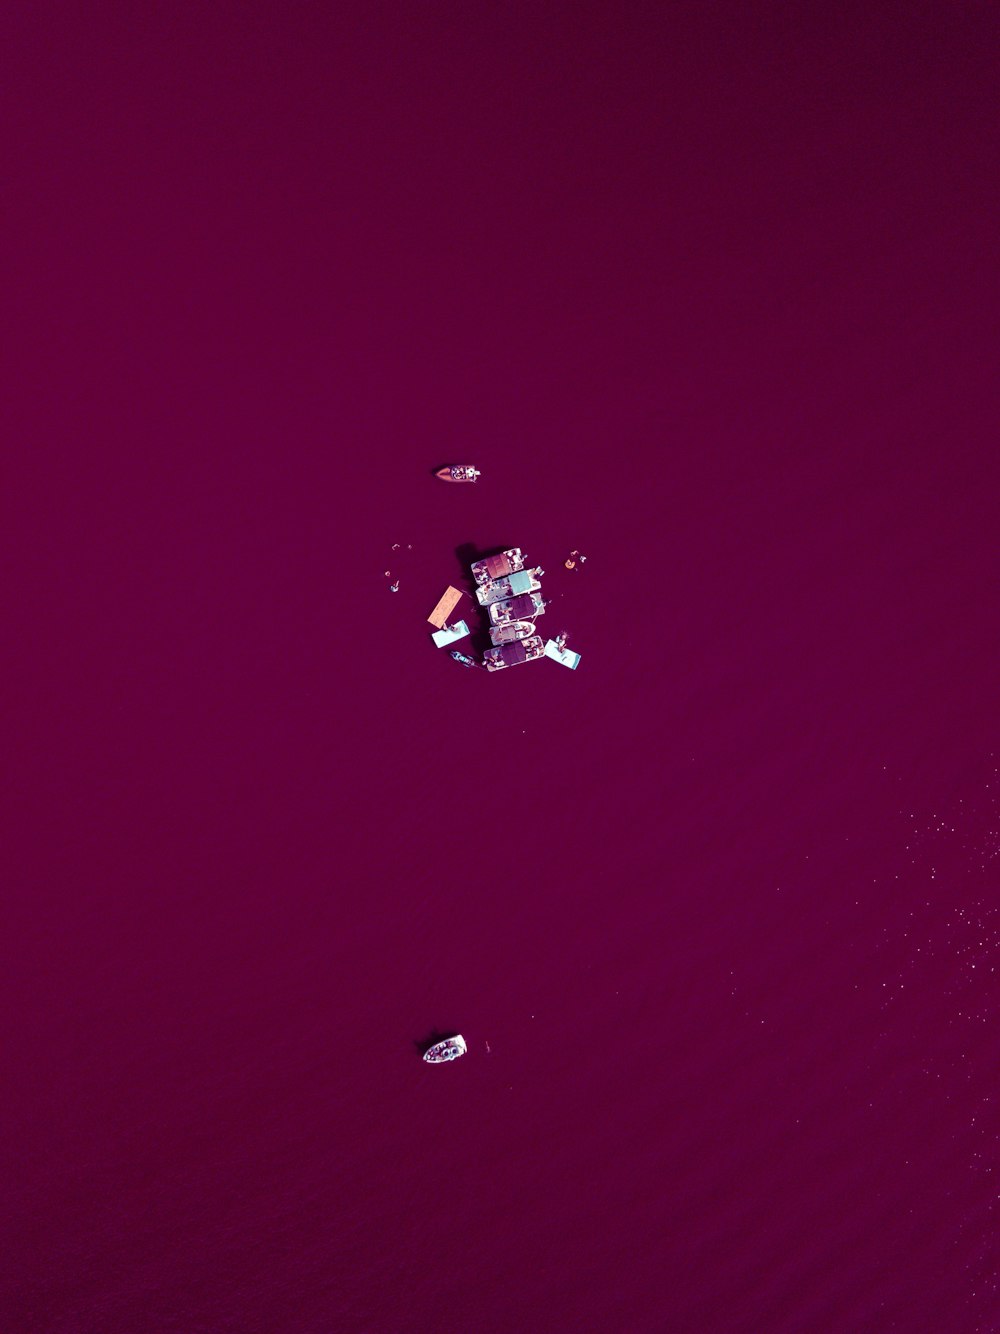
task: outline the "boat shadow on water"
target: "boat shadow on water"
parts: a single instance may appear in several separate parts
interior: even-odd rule
[[[460,577],[455,579],[455,587],[461,586],[473,602],[473,615],[466,618],[470,626],[468,642],[480,661],[484,653],[493,646],[488,627],[488,617],[476,600],[476,590],[478,586],[471,572],[471,565],[490,556],[499,554],[505,549],[497,547],[482,548],[471,542],[467,542],[456,546],[454,553],[460,569]]]
[[[483,549],[471,542],[460,543],[455,549],[454,553],[460,567],[462,579],[466,586],[474,590],[477,585],[471,571],[471,565],[492,555],[500,554],[503,549],[495,547]]]
[[[453,1037],[460,1031],[456,1028],[449,1028],[441,1029],[435,1028],[424,1038],[415,1040],[413,1045],[421,1060],[426,1052],[439,1043]]]

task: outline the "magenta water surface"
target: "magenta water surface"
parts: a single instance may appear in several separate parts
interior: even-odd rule
[[[998,817],[994,23],[978,6],[445,5],[7,9],[6,320],[4,958],[0,1326],[11,1334],[284,1334],[554,1331],[967,1331],[996,1329]],[[544,632],[583,654],[576,673],[547,660],[489,676],[431,647],[426,616],[449,582],[468,587],[468,560],[513,544],[546,569]],[[461,1031],[469,1055],[442,1067],[420,1061],[421,1043]],[[475,486],[446,486],[432,475],[445,462],[477,465]]]

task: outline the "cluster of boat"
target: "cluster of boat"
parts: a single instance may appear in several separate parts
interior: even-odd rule
[[[470,568],[477,585],[476,598],[487,613],[492,646],[484,655],[483,662],[488,671],[497,671],[544,656],[544,645],[541,637],[536,634],[535,620],[545,612],[545,604],[540,591],[543,571],[540,567],[528,568],[521,548],[510,548],[496,555],[474,562]]]
[[[581,655],[566,647],[565,633],[546,643],[536,631],[536,620],[547,608],[541,593],[542,567],[528,567],[522,548],[510,548],[474,562],[471,567],[476,586],[477,601],[487,614],[492,647],[484,653],[481,665],[492,673],[546,656],[574,671],[578,665]],[[449,586],[427,619],[436,628],[431,638],[437,647],[448,646],[469,635],[470,629],[464,620],[449,625],[448,619],[462,595],[459,589]],[[450,482],[476,482],[479,470],[469,465],[452,465],[438,470],[437,477]],[[469,668],[480,666],[475,659],[453,648],[450,657]],[[571,559],[566,565],[572,569],[576,561]],[[573,557],[585,558],[574,552]]]
[[[565,649],[565,635],[547,645],[536,632],[535,620],[546,611],[541,591],[542,567],[526,568],[526,559],[521,548],[509,548],[500,553],[474,562],[471,569],[476,585],[476,599],[487,614],[492,647],[484,653],[483,664],[491,673],[548,655],[575,667],[579,657]],[[449,588],[428,619],[439,628],[432,638],[440,647],[470,633],[465,621],[449,628],[447,618],[459,596],[458,590]],[[447,1063],[464,1056],[469,1048],[461,1033],[433,1043],[423,1054],[424,1062]],[[467,470],[443,469],[437,474],[442,480],[475,481],[475,476],[444,476],[448,473]],[[453,649],[450,655],[465,666],[475,667],[474,659]]]

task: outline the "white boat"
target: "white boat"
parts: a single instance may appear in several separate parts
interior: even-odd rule
[[[480,585],[475,592],[480,605],[485,606],[520,595],[537,591],[541,586],[540,581],[545,572],[540,567],[513,573],[509,575]]]
[[[456,1035],[438,1042],[428,1049],[424,1054],[423,1059],[430,1063],[441,1063],[454,1060],[467,1053],[467,1045],[462,1035]]]
[[[449,465],[437,470],[436,475],[439,479],[450,482],[463,483],[475,483],[481,474],[478,469],[471,465]]]
[[[492,603],[488,607],[490,622],[492,626],[506,625],[516,621],[533,620],[545,612],[545,604],[540,592],[521,594],[511,599]]]
[[[482,660],[488,671],[493,672],[541,658],[544,654],[543,641],[539,635],[501,647],[495,647],[486,651]]]
[[[532,637],[537,631],[534,623],[530,621],[515,621],[499,626],[490,626],[491,641],[494,646],[501,646]]]
[[[525,559],[521,548],[510,548],[496,555],[474,562],[470,568],[477,583],[482,584],[505,577],[515,572],[523,570],[525,566]]]

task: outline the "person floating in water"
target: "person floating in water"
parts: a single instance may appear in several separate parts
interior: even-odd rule
[[[394,593],[398,592],[400,585],[398,580],[389,585],[390,591]]]

